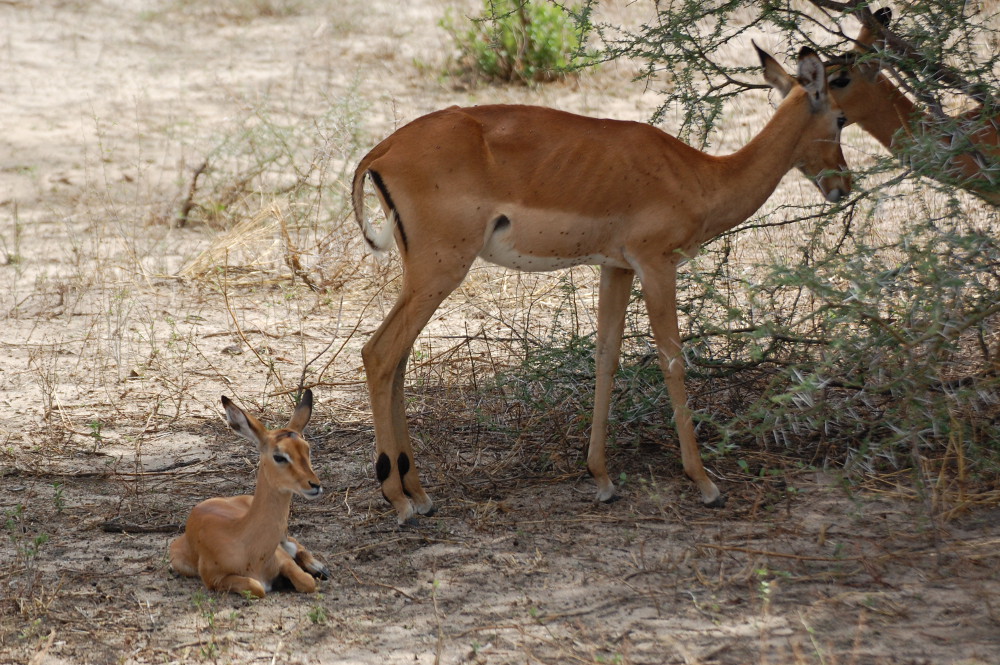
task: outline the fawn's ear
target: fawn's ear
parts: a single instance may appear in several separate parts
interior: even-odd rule
[[[301,434],[303,431],[311,416],[313,404],[313,395],[311,389],[306,389],[303,393],[286,427]]]
[[[221,400],[225,410],[228,424],[237,434],[250,441],[257,444],[259,449],[263,449],[267,445],[266,428],[253,416],[245,412],[226,396],[222,396]]]
[[[784,98],[793,89],[797,82],[771,55],[764,51],[754,42],[752,42],[760,60],[763,71],[763,75],[768,84],[773,88],[779,91]]]

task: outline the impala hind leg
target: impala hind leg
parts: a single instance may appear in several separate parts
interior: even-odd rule
[[[596,373],[594,406],[590,441],[588,449],[587,468],[598,487],[596,497],[598,501],[609,501],[614,497],[615,489],[607,471],[605,455],[610,402],[614,378],[618,365],[626,312],[634,276],[634,271],[603,266],[601,273],[598,309],[597,337],[595,357]]]
[[[259,581],[249,577],[233,574],[229,574],[224,576],[217,580],[212,580],[202,575],[203,582],[210,589],[225,592],[230,592],[240,594],[248,593],[257,598],[263,598],[266,594],[266,590],[263,584]]]
[[[685,474],[697,485],[701,493],[703,504],[708,507],[722,507],[725,503],[725,498],[705,472],[694,430],[692,413],[688,405],[684,379],[684,369],[676,306],[676,265],[668,265],[641,272],[646,305],[658,351],[658,360],[664,375],[674,412],[675,425],[678,435]]]
[[[394,507],[401,525],[416,513],[429,514],[433,508],[433,503],[420,484],[405,414],[404,383],[407,357],[415,340],[441,302],[461,283],[474,257],[469,257],[458,270],[453,262],[451,269],[428,265],[426,270],[408,264],[408,255],[404,260],[404,285],[398,300],[379,328],[361,350],[366,372],[376,438],[376,475],[384,496]],[[461,257],[449,257],[453,261],[462,261]],[[411,246],[411,253],[417,250]]]
[[[403,493],[410,499],[416,513],[429,516],[434,513],[434,504],[422,487],[416,465],[406,417],[404,388],[405,384],[405,373],[410,349],[407,350],[394,375],[392,405],[392,422],[394,437],[399,446],[399,453],[396,459],[396,469],[401,481]]]
[[[178,573],[190,577],[198,577],[199,575],[197,564],[191,552],[187,539],[186,534],[183,534],[170,543],[169,550],[169,557],[171,568]]]

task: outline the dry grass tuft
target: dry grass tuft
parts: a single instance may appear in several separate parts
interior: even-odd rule
[[[218,272],[223,267],[228,274],[241,272],[248,273],[254,271],[272,273],[276,267],[284,264],[283,257],[285,249],[282,245],[280,236],[281,218],[279,204],[273,203],[219,235],[213,240],[210,246],[189,262],[178,272],[178,276],[184,278],[203,279]]]

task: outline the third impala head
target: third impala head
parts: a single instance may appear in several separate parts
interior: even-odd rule
[[[260,452],[260,473],[271,486],[281,491],[295,493],[309,499],[317,498],[322,492],[321,484],[311,466],[309,444],[303,436],[303,431],[311,416],[313,400],[311,390],[307,389],[295,409],[287,425],[281,429],[268,430],[255,417],[241,409],[223,395],[222,401],[230,427],[243,437],[257,444]]]
[[[826,64],[827,76],[831,94],[846,115],[848,124],[857,123],[870,132],[882,143],[888,147],[894,134],[912,114],[911,104],[881,72],[884,38],[865,24],[860,30],[851,49],[830,59]],[[883,8],[872,13],[873,20],[885,30],[889,27],[892,17],[891,9]]]
[[[757,47],[758,52],[767,82],[784,96],[803,106],[810,119],[794,156],[795,166],[817,185],[827,201],[836,202],[851,191],[852,182],[840,143],[840,132],[847,120],[836,102],[830,94],[824,65],[816,53],[806,46],[799,52],[797,77],[790,75],[768,54]]]

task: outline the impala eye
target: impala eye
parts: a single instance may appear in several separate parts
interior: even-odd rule
[[[272,456],[274,461],[279,464],[286,464],[290,462],[290,460],[285,454],[281,453],[276,453]]]
[[[836,88],[844,88],[848,86],[851,82],[851,78],[846,76],[841,76],[830,81],[829,86]]]

